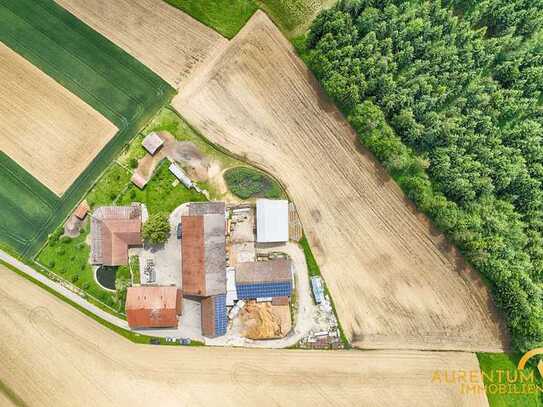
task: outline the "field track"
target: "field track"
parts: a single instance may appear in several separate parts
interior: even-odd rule
[[[56,0],[57,3],[151,69],[175,88],[209,57],[227,44],[227,40],[211,29],[163,1],[151,0]]]
[[[481,280],[466,266],[445,241],[411,205],[398,187],[368,153],[357,147],[356,136],[334,106],[324,97],[310,72],[295,54],[291,46],[263,12],[257,12],[213,66],[193,78],[173,102],[174,107],[194,126],[213,142],[262,166],[281,180],[297,206],[304,228],[335,302],[344,330],[355,346],[364,348],[499,351],[508,345],[488,291]]]
[[[293,405],[300,406],[391,406],[488,407],[486,395],[462,395],[457,387],[430,383],[434,370],[479,370],[476,355],[461,352],[363,351],[324,352],[288,350],[276,351],[223,348],[188,348],[142,345],[136,345],[115,334],[25,279],[0,266],[0,350],[2,357],[0,368],[0,381],[28,405],[53,405],[58,407],[95,406],[247,406]]]
[[[58,195],[62,195],[115,134],[118,129],[100,114],[8,47],[0,43],[0,124],[0,149],[18,163],[50,189]]]

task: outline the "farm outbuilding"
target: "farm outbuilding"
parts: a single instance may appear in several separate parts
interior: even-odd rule
[[[149,154],[153,155],[161,148],[164,143],[164,141],[156,132],[152,132],[143,139],[142,145]]]
[[[292,281],[292,274],[291,270],[292,266],[290,259],[277,259],[268,261],[239,263],[236,272],[236,288],[238,299],[245,299],[270,298],[279,297],[288,297],[291,295],[293,286]]]
[[[224,203],[192,203],[189,208],[189,215],[182,216],[181,220],[183,231],[183,238],[181,243],[182,257],[182,285],[184,295],[206,297],[226,293],[226,275],[225,220]]]
[[[169,167],[170,172],[186,187],[190,189],[194,187],[194,184],[181,168],[174,163],[171,163]]]
[[[79,205],[74,212],[75,217],[79,219],[80,220],[84,220],[88,213],[90,209],[90,208],[86,200],[83,200]]]
[[[109,206],[101,207],[95,210],[91,220],[91,263],[96,265],[115,266],[128,265],[128,248],[134,246],[141,246],[143,242],[141,234],[142,220],[142,212],[140,204],[133,204],[130,206]]]
[[[182,296],[181,291],[174,286],[140,286],[127,288],[126,309],[127,320],[130,328],[156,328],[177,327],[178,321],[178,317],[181,313]]]
[[[201,301],[201,317],[202,335],[209,337],[216,337],[226,334],[227,326],[227,318],[226,295],[224,294],[214,296],[205,298]]]
[[[256,203],[257,231],[257,243],[270,243],[285,242],[289,240],[289,210],[288,201],[284,200],[278,200],[258,199]]]

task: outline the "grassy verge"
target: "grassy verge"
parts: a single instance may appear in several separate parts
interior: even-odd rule
[[[272,179],[262,172],[246,167],[236,167],[227,170],[224,174],[224,178],[228,187],[233,194],[244,200],[255,197],[263,197],[273,199],[283,198],[283,194],[280,186]]]
[[[489,401],[490,407],[515,407],[519,406],[526,407],[536,407],[543,406],[543,400],[540,393],[527,393],[508,391],[501,395],[498,391],[493,391],[494,387],[489,385],[496,384],[508,384],[506,373],[498,375],[499,372],[510,372],[510,377],[516,377],[517,367],[520,355],[514,355],[502,353],[477,353],[481,370],[485,374],[484,381],[487,391],[487,396]],[[539,372],[530,365],[525,368],[532,372],[535,379],[534,384],[541,387],[543,384]]]
[[[340,332],[340,336],[342,343],[346,349],[352,348],[346,336],[339,320],[337,317],[337,313],[333,299],[329,291],[325,281],[321,274],[320,269],[316,261],[312,252],[307,238],[303,236],[299,243],[303,249],[306,261],[308,267],[309,277],[318,276],[322,279],[325,291],[325,293],[330,299],[331,304],[338,323],[338,327]]]
[[[168,342],[163,338],[144,335],[121,328],[109,322],[104,320],[71,300],[65,297],[53,289],[29,276],[16,268],[0,260],[0,264],[14,272],[20,276],[37,285],[48,292],[97,322],[134,343],[141,344],[150,344],[152,340],[156,340],[162,345],[180,345],[177,343]],[[192,340],[190,346],[204,346],[202,342]]]
[[[191,0],[164,0],[169,4],[187,13],[197,20],[218,32],[225,37],[230,39],[234,37],[258,8],[253,0],[201,0],[197,1]]]

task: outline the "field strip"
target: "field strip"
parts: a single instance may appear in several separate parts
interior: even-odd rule
[[[143,63],[175,88],[179,87],[185,79],[209,57],[227,44],[227,40],[217,33],[176,8],[170,6],[163,1],[149,0],[119,0],[115,1],[101,0],[56,0],[56,2],[71,13]]]
[[[37,179],[60,196],[75,180],[113,136],[117,130],[115,126],[93,109],[5,45],[0,42],[0,114],[2,121],[0,128],[2,135],[0,139],[0,150],[16,161]]]
[[[282,181],[296,205],[307,236],[333,297],[345,332],[355,345],[362,348],[497,351],[507,348],[507,340],[487,289],[480,279],[415,209],[398,187],[368,153],[358,148],[355,134],[337,110],[322,94],[315,80],[288,42],[263,12],[257,12],[213,66],[194,77],[174,100],[173,105],[189,122],[211,141],[259,165]]]
[[[97,406],[124,405],[201,405],[246,406],[259,405],[334,406],[359,405],[363,401],[365,406],[394,406],[487,407],[488,403],[485,394],[463,395],[458,386],[432,383],[432,375],[437,370],[454,370],[479,371],[476,355],[459,352],[373,351],[344,351],[330,352],[287,350],[258,350],[223,348],[191,348],[137,345],[119,336],[15,273],[0,266],[0,326],[2,330],[0,349],[3,355],[3,367],[0,371],[0,380],[29,405],[82,406],[91,404]]]

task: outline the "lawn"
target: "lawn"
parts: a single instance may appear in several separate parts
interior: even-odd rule
[[[481,371],[490,376],[494,371],[494,381],[488,380],[485,376],[484,381],[486,386],[492,384],[507,383],[505,374],[502,372],[502,380],[498,381],[498,372],[510,371],[513,379],[518,369],[516,369],[520,356],[506,354],[504,353],[478,353],[477,356],[479,360]],[[540,393],[524,394],[517,394],[510,392],[503,394],[496,394],[497,392],[489,391],[489,387],[487,387],[487,395],[489,401],[490,407],[515,407],[519,406],[526,407],[538,407],[543,405],[542,399]],[[525,368],[533,371],[536,385],[541,386],[543,385],[541,378],[537,369],[530,367]]]
[[[87,201],[92,209],[96,207],[107,205],[111,205],[124,190],[130,182],[131,174],[128,170],[115,163],[106,170],[106,171],[100,180],[87,196]]]
[[[253,0],[200,0],[196,1],[192,0],[165,0],[166,2],[190,15],[197,20],[210,27],[228,39],[234,37],[258,8]]]
[[[283,196],[281,189],[277,182],[262,172],[246,167],[236,167],[227,170],[224,174],[224,178],[230,191],[241,199],[248,199],[254,197],[263,197],[271,199],[277,199]]]
[[[60,7],[52,0],[0,0],[0,40],[105,116],[120,129],[116,136],[102,151],[61,198],[56,197],[13,161],[0,154],[0,242],[9,245],[24,255],[32,256],[37,252],[49,233],[64,219],[91,185],[123,147],[152,116],[162,106],[169,101],[175,92],[170,86],[142,64]]]
[[[132,202],[139,202],[145,204],[150,214],[161,212],[171,213],[176,208],[183,203],[190,202],[205,201],[206,197],[193,190],[189,190],[177,181],[176,177],[168,170],[169,162],[166,160],[160,164],[152,178],[142,191],[131,183],[119,198],[117,202],[118,205],[128,205]]]

